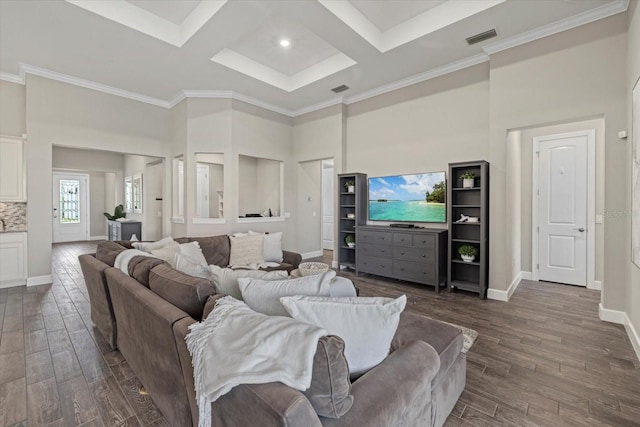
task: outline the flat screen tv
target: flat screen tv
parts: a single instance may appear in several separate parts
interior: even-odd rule
[[[421,222],[442,223],[446,222],[446,187],[445,172],[426,173],[378,177],[372,177],[368,179],[369,198],[368,205],[368,217],[370,221],[405,222]]]

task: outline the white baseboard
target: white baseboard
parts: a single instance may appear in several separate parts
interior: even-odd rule
[[[324,253],[322,250],[318,250],[320,251],[316,251],[304,253],[301,254],[302,258],[303,259],[307,259],[311,258],[322,257]]]
[[[501,301],[508,302],[511,297],[519,285],[522,280],[531,280],[531,272],[520,271],[513,280],[506,291],[493,289],[489,288],[487,291],[487,298],[489,299]]]
[[[102,236],[90,236],[89,240],[91,241],[100,240],[108,240],[108,236],[104,235]]]
[[[594,283],[592,284],[587,284],[587,288],[589,289],[601,291],[602,289],[602,282],[600,281],[594,281]]]
[[[599,305],[599,317],[601,320],[613,323],[625,325],[625,321],[626,313],[622,311],[607,309],[602,306],[602,302]]]
[[[639,335],[627,314],[625,312],[625,321],[624,325],[628,335],[637,357],[640,361],[640,337]]]
[[[29,286],[34,286],[39,285],[48,284],[52,283],[52,275],[42,275],[44,276],[40,276],[28,277],[27,280],[26,285]]]
[[[640,337],[626,312],[622,311],[608,309],[604,309],[601,302],[599,305],[599,316],[601,320],[613,323],[620,324],[624,326],[633,348],[639,360],[640,360]]]

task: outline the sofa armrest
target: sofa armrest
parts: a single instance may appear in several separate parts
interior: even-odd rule
[[[282,427],[291,426],[322,427],[321,422],[308,399],[300,392],[279,382],[274,382],[265,384],[245,384],[234,387],[231,391],[212,404],[212,426],[239,427],[258,425],[262,427]]]
[[[297,269],[302,260],[302,258],[301,254],[284,250],[283,251],[283,263],[291,264],[293,267],[293,269]]]
[[[412,415],[423,413],[422,408],[431,404],[431,382],[441,366],[437,352],[427,343],[420,341],[412,341],[392,353],[380,364],[355,381],[352,386],[352,393],[354,397],[354,404],[347,413],[339,419],[322,418],[322,426],[359,426],[376,427],[410,425],[430,425],[430,416],[424,424],[419,420],[413,419]]]
[[[103,336],[108,342],[112,349],[116,349],[117,333],[116,323],[112,303],[105,276],[105,271],[109,266],[96,258],[95,254],[85,254],[79,256],[79,261],[85,281],[89,297],[91,312],[91,319]]]

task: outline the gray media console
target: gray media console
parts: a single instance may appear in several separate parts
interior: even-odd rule
[[[407,228],[394,228],[386,226],[356,226],[356,274],[366,273],[434,286],[437,293],[441,286],[446,286],[447,266],[447,229]]]

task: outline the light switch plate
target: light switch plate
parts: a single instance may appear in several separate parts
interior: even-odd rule
[[[604,223],[604,216],[602,215],[596,215],[595,220],[595,221],[597,224],[601,224]]]

